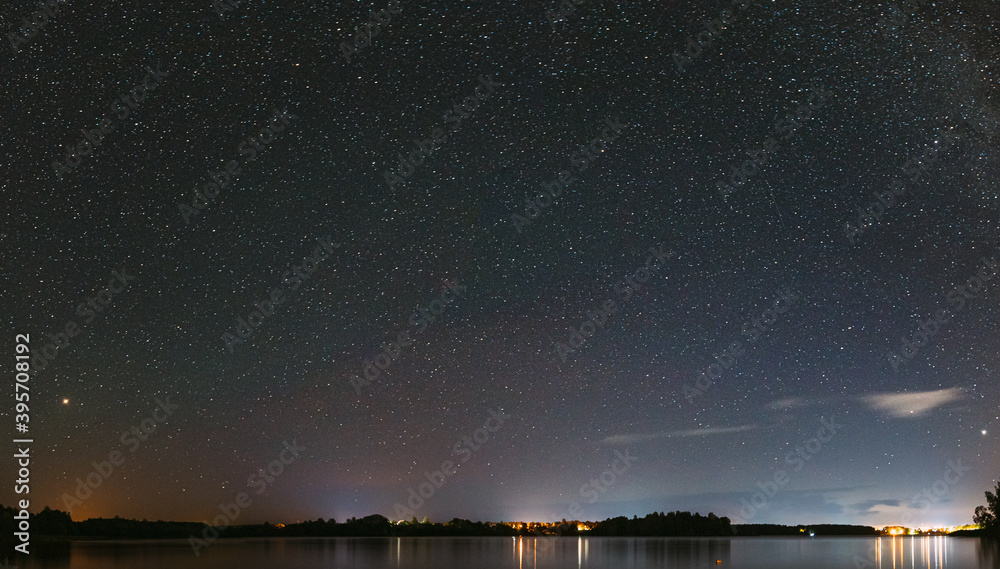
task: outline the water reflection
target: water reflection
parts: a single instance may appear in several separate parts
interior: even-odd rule
[[[575,558],[577,569],[614,566],[639,567],[703,567],[720,563],[729,566],[731,540],[719,538],[670,538],[591,538],[521,537],[516,539],[515,550],[518,569],[535,569],[560,565],[560,561]]]
[[[872,567],[876,569],[945,569],[955,567],[984,567],[995,568],[995,548],[985,543],[979,544],[977,539],[963,538],[949,538],[945,536],[892,536],[872,539],[866,553],[854,555],[855,566]]]
[[[1000,568],[1000,541],[982,539],[978,541],[976,551],[978,560],[981,567]]]
[[[1000,554],[996,543],[967,538],[900,536],[876,538],[796,538],[780,537],[754,538],[604,538],[532,537],[507,538],[311,538],[219,540],[196,558],[186,540],[74,542],[60,554],[11,559],[21,569],[185,569],[230,569],[234,567],[285,567],[297,569],[389,569],[647,569],[665,567],[675,569],[703,569],[714,567],[741,569],[839,569],[857,567],[880,569],[1000,569]]]

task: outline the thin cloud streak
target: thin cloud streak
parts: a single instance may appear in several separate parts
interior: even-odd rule
[[[630,444],[658,439],[669,438],[679,438],[695,436],[705,436],[747,431],[758,428],[757,425],[750,424],[731,427],[720,427],[700,429],[678,430],[656,433],[634,434],[615,435],[603,439],[599,444]]]
[[[946,389],[907,393],[877,394],[865,397],[862,400],[873,409],[887,412],[891,417],[900,418],[916,418],[924,415],[935,408],[959,399],[963,397],[963,390],[959,388],[948,388]]]
[[[810,398],[792,397],[784,398],[768,404],[768,409],[774,411],[782,411],[814,406],[841,402],[847,400],[859,401],[875,411],[887,412],[893,418],[915,418],[923,416],[933,409],[962,398],[964,394],[963,388],[956,387],[947,389],[902,393],[882,393],[853,397]]]

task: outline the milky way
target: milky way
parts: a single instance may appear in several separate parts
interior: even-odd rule
[[[2,308],[8,336],[31,334],[32,507],[71,510],[74,520],[103,516],[202,521],[243,491],[253,497],[237,524],[386,515],[493,520],[593,519],[679,509],[729,516],[738,522],[964,525],[998,475],[999,197],[998,9],[989,2],[803,3],[785,1],[659,2],[564,1],[481,7],[441,3],[153,2],[132,6],[61,2],[0,7],[6,42],[3,106]],[[9,484],[0,503],[15,504]]]

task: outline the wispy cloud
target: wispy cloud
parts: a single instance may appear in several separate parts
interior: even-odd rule
[[[887,412],[890,416],[898,418],[917,418],[937,407],[962,398],[964,392],[959,387],[938,390],[906,393],[890,393],[869,395],[861,399],[873,409]]]
[[[818,402],[819,401],[795,397],[790,397],[775,401],[769,404],[769,409],[774,410],[781,410],[802,407]]]
[[[901,393],[881,393],[859,396],[839,396],[824,398],[814,398],[788,397],[774,401],[767,406],[770,411],[785,411],[817,405],[825,405],[847,401],[858,401],[877,411],[887,412],[890,416],[898,418],[914,418],[922,416],[933,409],[962,398],[965,393],[960,387],[928,391]]]
[[[845,508],[851,511],[859,513],[879,513],[885,511],[893,511],[894,508],[900,508],[903,504],[899,499],[870,499],[851,503],[845,504]]]
[[[697,436],[705,436],[752,430],[757,428],[757,425],[750,424],[730,427],[719,427],[698,429],[678,430],[656,433],[632,434],[616,435],[608,437],[599,442],[602,444],[629,444],[664,438],[679,438]]]

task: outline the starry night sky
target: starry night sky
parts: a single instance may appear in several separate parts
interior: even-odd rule
[[[25,332],[37,354],[72,320],[80,329],[31,380],[32,509],[58,508],[113,450],[125,458],[72,512],[73,520],[98,516],[203,521],[242,491],[254,499],[236,523],[397,514],[445,460],[459,465],[412,513],[429,519],[554,520],[692,510],[757,523],[966,524],[1000,473],[998,369],[1000,166],[1000,10],[990,2],[897,3],[754,1],[742,8],[731,2],[585,0],[565,14],[554,1],[493,5],[403,2],[372,42],[345,58],[343,46],[389,2],[284,4],[247,0],[223,10],[203,2],[61,3],[58,16],[14,51],[9,37],[38,6],[16,1],[0,9],[4,32],[0,236],[4,258],[0,305],[8,347]],[[58,179],[52,166],[104,119],[115,127],[78,166]],[[207,206],[190,213],[197,191],[234,158],[244,168]],[[717,184],[771,140],[765,161],[724,199]],[[282,299],[240,343],[223,340],[274,290]],[[441,138],[407,177],[389,185],[385,173],[435,133]],[[292,442],[306,448],[264,487],[258,474]],[[116,276],[126,271],[128,286],[91,315],[84,304]],[[178,408],[141,440],[129,432],[167,400]],[[160,76],[127,116],[113,107],[150,73]],[[949,317],[906,358],[899,351],[942,308]],[[250,161],[240,144],[268,124],[281,125]],[[571,180],[537,211],[525,205],[565,171]],[[687,44],[730,7],[733,17],[700,46]],[[6,460],[2,503],[13,506],[14,461]],[[581,343],[570,338],[591,317],[603,322]],[[376,357],[402,336],[396,359]],[[366,363],[379,361],[386,369],[364,380]],[[13,402],[0,411],[13,438]],[[858,207],[880,214],[859,226]],[[781,294],[795,298],[769,314]]]

